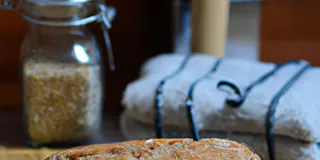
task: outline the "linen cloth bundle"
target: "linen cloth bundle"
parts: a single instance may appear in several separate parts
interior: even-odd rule
[[[268,159],[268,152],[265,139],[265,119],[269,104],[274,96],[293,75],[301,68],[301,64],[293,64],[283,67],[272,76],[262,83],[254,87],[249,93],[243,104],[238,108],[231,108],[225,102],[230,95],[226,92],[218,88],[217,85],[221,80],[233,81],[242,91],[250,84],[266,73],[274,69],[276,65],[269,63],[264,63],[246,59],[224,58],[215,72],[196,85],[193,94],[193,106],[195,123],[201,134],[201,138],[210,137],[226,138],[247,144],[249,146],[264,159]],[[289,89],[280,99],[276,109],[274,131],[275,135],[276,159],[283,160],[320,160],[320,153],[316,142],[320,142],[320,119],[317,117],[320,112],[320,102],[317,97],[320,89],[320,68],[310,68]],[[155,108],[155,92],[162,79],[176,71],[186,59],[185,55],[175,54],[164,54],[155,57],[147,61],[142,67],[140,77],[135,81],[129,84],[125,90],[122,102],[125,107],[125,110],[121,117],[121,128],[125,137],[130,140],[152,138],[155,136],[154,118]],[[161,108],[161,115],[164,128],[167,133],[177,133],[183,137],[190,137],[190,125],[187,116],[185,104],[188,90],[191,84],[208,73],[218,60],[217,58],[199,54],[194,54],[187,61],[185,66],[171,79],[166,82],[163,87],[163,104]]]

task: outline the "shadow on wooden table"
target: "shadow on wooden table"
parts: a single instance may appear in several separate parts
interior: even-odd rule
[[[0,116],[0,141],[0,145],[20,146],[24,146],[25,144],[24,134],[22,116],[22,111],[17,109],[1,109]]]

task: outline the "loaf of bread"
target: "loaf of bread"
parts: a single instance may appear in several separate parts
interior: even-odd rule
[[[293,139],[286,137],[278,136],[274,138],[276,147],[275,154],[277,160],[320,160],[320,151],[317,144],[310,144],[303,142],[297,141]],[[255,134],[242,134],[236,133],[216,132],[211,131],[207,132],[201,132],[201,138],[208,138],[213,137],[233,140],[238,142],[247,144],[256,153],[264,160],[269,160],[268,151],[266,143],[264,136]],[[155,130],[153,125],[142,124],[128,116],[127,112],[123,112],[121,116],[121,131],[124,136],[127,140],[148,139],[155,136]],[[188,129],[179,128],[174,126],[165,126],[165,130],[168,136],[177,136],[186,138],[187,137],[192,137],[190,130]]]
[[[141,140],[110,144],[103,144],[79,147],[70,149],[65,151],[54,154],[47,158],[46,160],[98,160],[124,160],[128,159],[133,160],[145,160],[149,159],[156,160],[189,160],[187,159],[197,160],[260,160],[259,156],[252,152],[245,146],[233,141],[218,139],[203,139],[199,141],[194,141],[190,139],[152,139],[148,140]]]
[[[253,88],[244,102],[241,107],[236,109],[228,107],[225,102],[229,95],[225,92],[218,89],[217,85],[220,80],[227,80],[233,82],[242,90],[257,79],[274,68],[274,64],[242,59],[237,59],[227,58],[221,60],[221,63],[216,72],[196,86],[193,95],[194,102],[193,105],[195,123],[200,131],[216,131],[248,133],[261,134],[265,134],[265,119],[268,107],[272,99],[282,86],[300,69],[302,65],[296,64],[289,65],[281,69],[267,80]],[[320,88],[320,69],[315,67],[305,72],[302,77],[280,98],[275,114],[275,134],[313,143],[320,142],[320,118],[317,117],[320,112],[320,101],[318,96]],[[173,73],[179,66],[184,59],[185,55],[168,54],[155,57],[145,63],[141,70],[141,74],[138,80],[130,83],[125,90],[122,102],[128,112],[133,119],[145,124],[154,125],[154,115],[155,93],[158,85],[163,78]],[[193,55],[180,73],[165,83],[162,96],[163,104],[161,109],[163,124],[177,126],[184,128],[189,128],[185,104],[188,90],[191,84],[199,78],[208,73],[218,58],[202,55]]]

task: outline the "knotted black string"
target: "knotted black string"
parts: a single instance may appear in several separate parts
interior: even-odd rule
[[[268,72],[262,76],[252,83],[247,86],[241,94],[241,92],[235,84],[231,82],[226,80],[222,80],[218,83],[217,87],[219,88],[222,86],[227,86],[231,88],[234,92],[236,95],[231,97],[238,97],[236,98],[228,98],[226,101],[227,104],[231,107],[235,108],[239,108],[243,103],[251,90],[256,86],[264,82],[270,77],[277,73],[280,69],[288,65],[293,64],[298,64],[302,61],[300,60],[296,60],[298,61],[289,61],[278,65],[272,70]]]
[[[273,98],[268,108],[268,111],[266,117],[266,138],[270,160],[275,160],[275,155],[274,136],[274,132],[275,114],[277,105],[282,95],[286,93],[286,92],[307,69],[310,68],[310,64],[306,62],[301,60],[296,60],[298,61],[289,61],[276,66],[274,69],[269,72],[268,72],[246,87],[243,93],[242,94],[236,85],[229,81],[223,80],[218,83],[217,87],[219,88],[224,85],[230,87],[238,97],[238,98],[234,99],[228,98],[226,102],[228,105],[234,108],[238,108],[242,105],[246,98],[249,93],[255,86],[264,82],[270,77],[275,74],[282,68],[290,64],[297,64],[305,63],[305,65],[287,82]]]

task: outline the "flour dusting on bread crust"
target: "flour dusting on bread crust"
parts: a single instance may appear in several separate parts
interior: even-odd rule
[[[227,160],[231,159],[236,160],[261,160],[258,155],[257,155],[251,151],[246,147],[236,142],[227,140],[217,139],[205,139],[198,141],[194,141],[191,139],[152,139],[146,140],[131,141],[119,143],[111,144],[105,144],[86,146],[74,148],[61,152],[55,154],[47,158],[46,160],[90,160],[97,159],[101,160],[130,159],[136,160],[141,159],[174,160],[179,159],[198,159]]]

